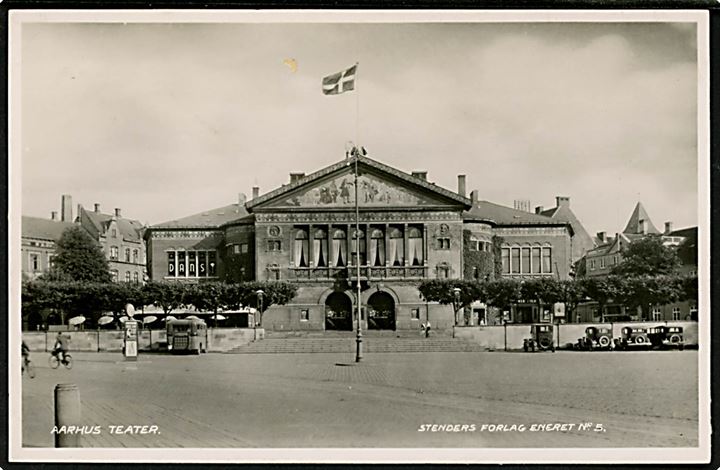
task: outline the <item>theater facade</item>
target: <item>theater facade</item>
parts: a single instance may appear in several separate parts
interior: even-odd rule
[[[419,329],[421,323],[429,320],[435,329],[451,328],[456,322],[452,307],[425,302],[416,287],[424,280],[441,278],[550,277],[565,279],[570,274],[573,228],[569,223],[479,200],[477,191],[465,196],[465,175],[458,176],[458,191],[451,191],[428,181],[425,172],[406,173],[364,156],[352,156],[311,174],[291,173],[289,183],[262,195],[255,188],[249,201],[241,195],[237,203],[150,227],[146,232],[149,277],[154,280],[184,282],[269,280],[295,283],[299,287],[296,297],[287,305],[270,307],[263,317],[263,326],[270,330],[352,330],[356,324],[357,301],[361,305],[363,329],[402,330]],[[359,278],[361,286],[359,300],[356,286]],[[356,193],[359,223],[356,227]]]

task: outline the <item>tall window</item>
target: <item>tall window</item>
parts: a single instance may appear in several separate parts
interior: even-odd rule
[[[506,274],[510,274],[510,249],[508,248],[501,248],[502,273]]]
[[[672,310],[672,320],[675,321],[676,321],[680,320],[680,308],[678,307],[674,307]]]
[[[119,250],[117,246],[111,246],[110,249],[110,259],[113,260],[117,260],[119,255]]]
[[[345,266],[347,263],[347,240],[345,231],[340,229],[336,229],[333,233],[332,246],[332,261],[335,266]]]
[[[374,229],[371,233],[370,248],[370,264],[373,266],[385,266],[385,243],[384,234],[382,230],[378,229]]]
[[[214,250],[208,251],[196,251],[172,250],[167,252],[167,277],[212,277],[216,275],[216,253]]]
[[[390,266],[404,266],[404,238],[402,230],[395,228],[391,228],[389,234],[388,259]]]
[[[552,247],[542,247],[543,265],[542,269],[543,273],[553,273],[552,264]]]
[[[113,228],[111,231],[111,235],[113,238],[117,238],[117,229]]]
[[[522,247],[521,250],[521,272],[524,274],[528,274],[531,272],[530,267],[531,267],[530,262],[530,257],[531,249],[528,247]]]
[[[32,271],[38,271],[39,269],[39,256],[36,254],[31,254],[30,257],[30,267]]]
[[[550,274],[553,272],[552,267],[552,247],[523,246],[521,247],[505,247],[501,248],[501,254],[502,270],[503,274]],[[591,270],[593,261],[591,259],[590,264]]]
[[[408,248],[410,265],[415,266],[421,266],[424,262],[423,239],[422,233],[417,227],[410,227],[408,230]]]
[[[139,274],[138,272],[134,272],[133,275],[133,282],[137,284],[138,282],[139,284]]]
[[[537,274],[541,273],[541,247],[532,247],[532,273]]]
[[[313,244],[313,257],[314,265],[319,267],[323,267],[328,266],[328,247],[327,232],[322,229],[318,229],[314,231]]]
[[[110,271],[111,277],[112,282],[118,282],[118,271],[116,270],[112,270]]]
[[[131,260],[131,252],[130,248],[126,248],[125,251],[125,260],[126,262],[130,262]]]
[[[134,249],[133,252],[133,262],[134,264],[138,264],[139,262],[139,253],[137,249]]]
[[[520,273],[520,248],[512,248],[511,251],[511,273],[516,274]]]
[[[126,271],[125,274],[125,282],[128,283],[131,281],[131,273],[128,271]]]
[[[662,314],[661,311],[660,307],[653,307],[651,311],[651,316],[652,321],[661,321]]]
[[[351,253],[353,265],[357,263],[361,265],[366,265],[366,251],[365,235],[362,230],[357,231],[353,230],[352,234],[351,245]],[[359,240],[359,247],[358,244],[358,238]]]
[[[300,229],[296,231],[295,239],[294,254],[294,258],[295,266],[300,267],[309,267],[309,258],[308,260],[309,251],[308,236],[306,231]]]

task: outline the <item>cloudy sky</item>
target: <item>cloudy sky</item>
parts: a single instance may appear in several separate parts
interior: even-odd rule
[[[405,171],[427,170],[431,181],[454,191],[457,174],[467,174],[468,189],[479,189],[481,198],[512,207],[514,199],[530,200],[532,206],[553,207],[555,195],[570,196],[572,209],[590,232],[623,230],[636,202],[641,200],[657,227],[671,219],[678,228],[697,224],[697,54],[694,23],[634,23],[226,24],[113,24],[25,23],[22,28],[22,115],[21,155],[22,214],[43,217],[60,208],[60,194],[72,194],[74,205],[100,203],[104,213],[121,206],[124,215],[152,225],[235,202],[240,191],[249,194],[256,184],[263,194],[289,181],[289,171],[311,172],[344,158],[345,142],[358,139],[374,159]],[[358,91],[332,97],[321,94],[321,78],[359,61]],[[296,71],[283,62],[294,58]]]

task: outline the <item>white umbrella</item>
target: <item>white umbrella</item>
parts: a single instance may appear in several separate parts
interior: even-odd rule
[[[143,321],[144,324],[149,324],[157,320],[157,317],[152,315],[151,315],[144,318]]]
[[[130,319],[126,316],[122,316],[124,317],[120,317],[119,320],[122,323],[124,323]]]
[[[82,324],[86,319],[84,316],[80,315],[81,316],[72,317],[74,318],[69,319],[68,323],[73,326]]]
[[[216,320],[225,320],[226,318],[225,316],[221,314],[218,314],[215,316]]]
[[[176,320],[176,318],[174,316],[168,315],[165,319],[166,323],[168,321]]]
[[[110,323],[113,321],[113,317],[111,316],[103,316],[99,318],[97,323],[100,325],[105,325]]]
[[[186,317],[186,319],[196,320],[200,320],[198,319],[200,318],[194,315],[189,315],[191,316]]]

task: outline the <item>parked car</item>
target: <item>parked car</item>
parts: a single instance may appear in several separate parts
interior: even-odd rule
[[[530,338],[523,339],[523,348],[525,352],[531,351],[535,352],[536,348],[541,351],[548,350],[555,352],[555,347],[553,333],[553,325],[549,324],[536,324],[530,326]]]
[[[613,336],[611,328],[603,326],[597,327],[591,326],[586,328],[585,333],[585,337],[579,339],[576,345],[577,349],[588,350],[600,349],[611,350],[613,346]]]
[[[648,336],[653,347],[663,348],[664,347],[674,347],[682,350],[684,346],[683,328],[678,326],[667,326],[663,325],[648,329]]]
[[[644,348],[651,347],[651,344],[647,328],[633,327],[626,326],[621,329],[621,337],[615,340],[615,349],[624,350],[631,348]]]

